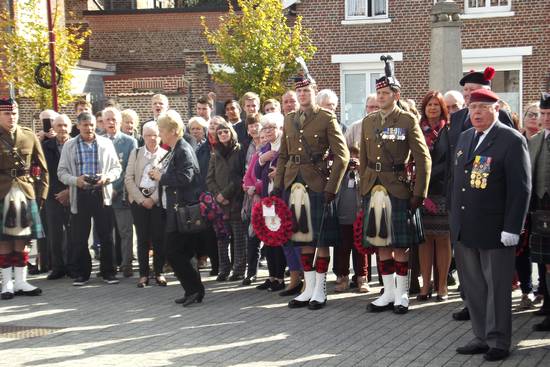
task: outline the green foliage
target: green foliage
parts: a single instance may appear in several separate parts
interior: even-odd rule
[[[228,15],[220,17],[220,24],[218,29],[214,31],[209,30],[205,18],[201,17],[204,33],[208,41],[214,48],[222,63],[232,68],[235,72],[229,73],[225,70],[214,70],[213,77],[217,82],[226,83],[232,86],[237,95],[241,95],[248,91],[253,91],[259,94],[262,99],[277,97],[284,93],[287,81],[297,70],[296,57],[301,56],[307,61],[312,58],[316,50],[309,36],[309,32],[302,27],[302,18],[298,16],[293,27],[288,26],[286,18],[283,13],[282,2],[278,0],[237,0],[241,11],[237,13],[228,0],[229,10]],[[213,64],[205,54],[205,62],[209,65]]]
[[[40,87],[34,79],[34,69],[40,62],[49,62],[49,44],[46,8],[40,0],[17,1],[16,19],[11,19],[8,12],[0,13],[0,54],[4,55],[4,59],[0,58],[0,78],[16,86],[19,96],[32,98],[40,109],[51,108],[52,104],[51,90]],[[73,70],[81,56],[83,44],[91,31],[83,31],[77,26],[65,26],[58,20],[61,15],[61,9],[54,8],[52,12],[56,42],[55,52],[56,56],[56,64],[63,74],[63,79],[58,88],[58,101],[60,106],[65,105],[73,101],[75,97],[70,94],[73,75]],[[43,74],[45,82],[52,83],[48,66]]]

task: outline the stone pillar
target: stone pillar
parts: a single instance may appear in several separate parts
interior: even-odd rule
[[[462,77],[461,30],[462,22],[460,19],[460,8],[453,0],[439,0],[434,5],[431,12],[431,33],[430,56],[430,64],[429,85],[431,90],[438,90],[443,93],[451,89],[460,90],[459,81]]]

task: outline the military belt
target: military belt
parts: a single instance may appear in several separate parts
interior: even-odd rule
[[[299,155],[289,155],[289,161],[294,163],[295,164],[299,165],[302,164],[307,164],[311,163],[309,161],[301,162],[301,156]]]
[[[0,174],[7,175],[8,175],[13,178],[24,176],[26,176],[30,174],[30,171],[26,169],[19,169],[13,168],[15,169],[8,169],[0,170]]]
[[[384,164],[380,162],[378,162],[368,161],[367,166],[367,167],[372,169],[376,171],[377,172],[395,172],[402,171],[406,168],[404,164],[397,164],[393,165],[389,164]]]

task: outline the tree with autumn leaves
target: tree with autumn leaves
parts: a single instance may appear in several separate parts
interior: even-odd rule
[[[46,9],[41,0],[26,0],[16,2],[16,19],[12,19],[7,11],[0,13],[0,53],[4,55],[0,60],[0,77],[15,86],[19,96],[29,98],[35,101],[38,109],[51,108],[52,104],[51,90],[39,86],[35,79],[35,69],[40,63],[49,63],[49,51],[48,28],[46,20]],[[58,97],[59,105],[66,105],[74,100],[75,96],[71,95],[71,81],[73,77],[73,70],[81,56],[84,43],[91,31],[83,30],[77,25],[66,26],[61,20],[62,10],[55,7],[51,10],[54,21],[54,30],[56,37],[55,51],[56,55],[56,65],[62,73],[62,79],[58,87]],[[40,76],[47,84],[51,84],[49,66],[42,69]]]
[[[289,79],[296,73],[298,66],[295,59],[300,56],[306,61],[312,58],[316,50],[309,36],[309,32],[302,27],[302,18],[298,15],[292,27],[288,25],[288,21],[283,12],[282,2],[278,0],[237,0],[239,11],[234,10],[231,1],[228,1],[229,9],[228,14],[220,17],[219,29],[210,31],[203,16],[201,20],[208,43],[214,47],[217,56],[226,67],[214,68],[210,58],[205,54],[205,62],[212,68],[214,81],[230,84],[237,95],[242,95],[248,91],[253,91],[259,94],[262,99],[281,96],[284,92]]]

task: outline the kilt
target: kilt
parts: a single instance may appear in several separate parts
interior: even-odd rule
[[[441,235],[450,233],[449,220],[448,214],[446,206],[446,198],[441,195],[434,195],[429,197],[433,204],[435,208],[435,212],[429,211],[424,206],[420,209],[422,217],[422,222],[425,235]]]
[[[388,193],[392,205],[391,212],[391,237],[392,243],[387,247],[398,248],[408,248],[419,245],[425,241],[423,227],[420,216],[420,210],[418,209],[412,214],[409,209],[409,200],[405,199],[399,199]],[[368,225],[370,205],[370,193],[364,197],[363,204],[364,213],[363,230],[363,247],[377,247],[368,242],[366,234]]]
[[[534,263],[550,264],[550,237],[537,234],[530,234],[530,253],[531,261]]]
[[[34,199],[27,199],[27,207],[29,208],[31,217],[31,236],[15,236],[7,235],[3,233],[3,225],[4,221],[3,214],[4,200],[0,200],[0,241],[8,241],[26,239],[40,239],[45,237],[44,230],[40,216],[38,205]]]
[[[328,247],[333,247],[338,245],[340,241],[340,233],[335,201],[334,201],[325,207],[324,192],[315,192],[308,189],[308,194],[310,202],[313,237],[313,242],[303,242],[289,241],[292,245],[297,246]],[[290,196],[290,189],[283,192],[283,199],[288,205]],[[325,214],[325,218],[323,220],[323,214]],[[297,182],[302,182],[301,180],[297,180]]]

